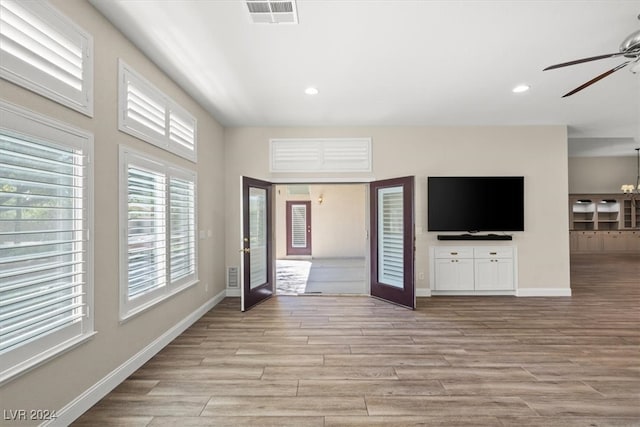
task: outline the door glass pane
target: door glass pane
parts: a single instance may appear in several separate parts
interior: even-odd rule
[[[307,248],[307,229],[306,218],[307,216],[306,205],[291,205],[291,224],[292,248]]]
[[[264,284],[267,282],[267,191],[264,189],[251,187],[249,190],[249,227],[250,267],[250,288],[252,289]]]
[[[404,265],[403,252],[403,228],[403,186],[378,189],[378,196],[378,282],[403,289],[404,283],[404,278],[403,269]]]

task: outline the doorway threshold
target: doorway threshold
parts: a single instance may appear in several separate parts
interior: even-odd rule
[[[310,260],[300,260],[280,259],[276,261],[276,279],[277,295],[368,295],[366,285],[365,258],[314,258]]]

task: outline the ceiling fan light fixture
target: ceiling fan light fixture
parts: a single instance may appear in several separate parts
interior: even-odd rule
[[[516,86],[512,89],[513,94],[514,93],[522,93],[526,92],[530,90],[530,86],[525,84],[521,84]]]

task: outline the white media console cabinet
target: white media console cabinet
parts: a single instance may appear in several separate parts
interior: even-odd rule
[[[429,248],[430,266],[430,287],[432,295],[515,295],[517,287],[517,248],[513,245],[485,245],[461,246],[433,246]]]

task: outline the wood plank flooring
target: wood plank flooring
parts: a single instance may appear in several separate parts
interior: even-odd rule
[[[460,297],[419,298],[417,311],[410,311],[367,297],[280,296],[241,314],[238,299],[228,297],[74,423],[78,426],[418,426],[640,426],[640,254],[617,255],[582,255],[572,257],[572,298]]]

